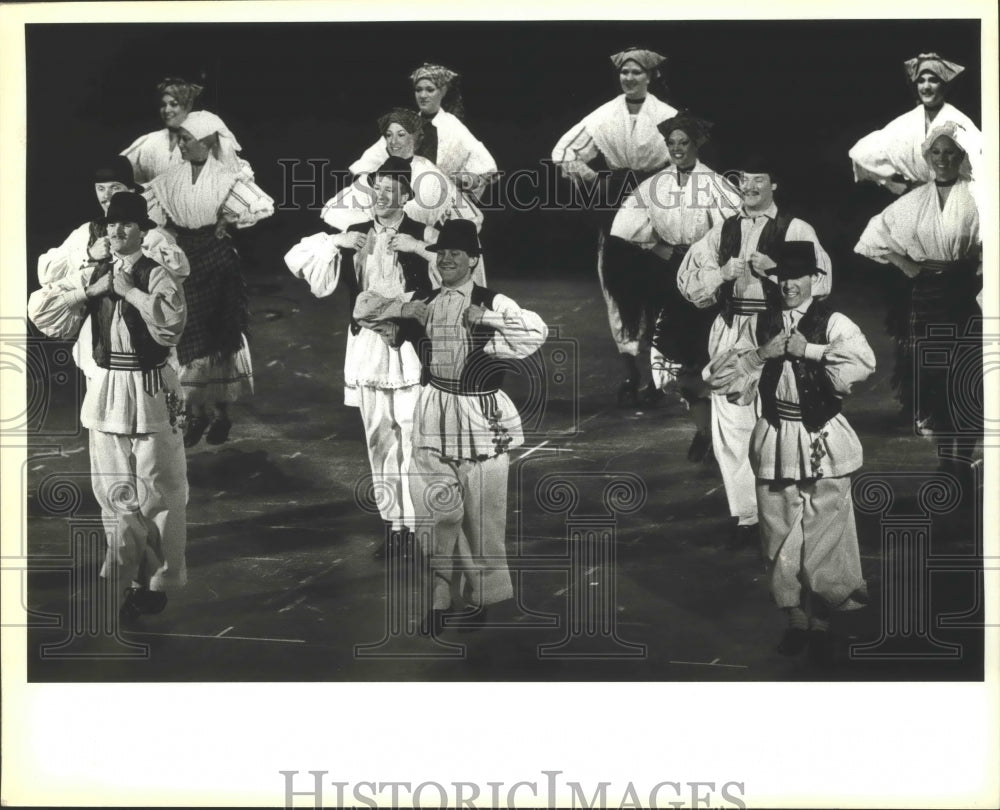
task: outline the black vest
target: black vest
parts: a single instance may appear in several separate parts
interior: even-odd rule
[[[488,393],[500,388],[506,371],[517,368],[512,361],[494,356],[485,352],[485,348],[497,331],[492,327],[480,324],[471,329],[471,346],[459,377],[456,393],[469,394]],[[414,341],[422,366],[421,384],[427,384],[430,380],[431,341],[421,328]],[[470,303],[492,311],[496,293],[484,287],[474,284],[470,296]],[[441,293],[439,288],[422,299],[429,304]]]
[[[739,255],[742,241],[741,216],[734,216],[724,221],[721,230],[718,257],[718,263],[721,268],[729,259]],[[788,228],[793,217],[779,212],[774,220],[769,218],[760,235],[757,250],[772,258],[775,245],[780,242],[785,241]],[[717,300],[721,310],[721,314],[728,326],[732,326],[734,314],[734,293],[735,279],[724,283],[718,290]],[[765,278],[761,278],[766,300],[771,304],[780,297],[777,285]]]
[[[428,270],[428,262],[417,254],[401,252],[397,256],[403,272],[405,292],[416,292],[418,297],[430,291],[432,287]],[[361,328],[353,316],[353,310],[360,291],[359,281],[354,262],[355,249],[343,249],[342,253],[343,273],[348,286],[349,298],[350,327],[352,334],[357,335]],[[411,236],[419,241],[423,241],[425,227],[404,214],[397,231]],[[347,232],[369,233],[373,226],[373,220],[347,227]]]
[[[803,425],[814,433],[841,411],[842,402],[822,367],[822,363],[800,358],[791,358],[799,398]],[[780,423],[775,392],[781,375],[784,361],[789,358],[780,357],[767,360],[762,371],[758,389],[762,405],[762,415],[774,428]],[[827,344],[827,326],[834,309],[824,300],[814,300],[796,327],[809,343]],[[756,338],[758,345],[762,346],[783,330],[782,310],[771,306],[768,310],[757,314]]]
[[[113,293],[89,300],[87,308],[92,322],[93,359],[100,368],[110,369],[110,328],[115,308],[120,300],[122,316],[130,335],[132,344],[142,370],[149,371],[162,365],[169,353],[170,347],[160,345],[152,337],[146,324],[138,310],[121,297]],[[133,264],[131,274],[135,287],[148,294],[151,271],[160,265],[143,254]],[[95,269],[90,280],[91,285],[108,274],[112,267],[112,261],[102,260]]]

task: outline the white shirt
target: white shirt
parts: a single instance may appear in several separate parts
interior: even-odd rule
[[[87,380],[87,388],[81,412],[82,427],[113,434],[134,435],[159,432],[173,427],[171,421],[176,417],[180,390],[177,378],[175,352],[171,351],[167,364],[161,371],[163,386],[155,395],[147,394],[143,387],[143,371],[104,370],[93,362],[91,346],[87,345],[81,365]],[[92,267],[69,275],[32,293],[28,305],[28,316],[41,332],[52,338],[72,338],[88,321],[86,288],[93,273]],[[162,346],[175,347],[179,341],[186,321],[186,308],[181,282],[173,273],[160,266],[152,269],[149,278],[149,293],[144,293],[136,288],[129,291],[126,300],[139,311],[153,339]],[[112,316],[109,351],[131,354],[134,350],[119,300]],[[129,273],[142,251],[127,256],[116,257],[114,271]]]
[[[587,162],[602,154],[611,169],[627,169],[650,172],[657,171],[671,161],[664,138],[657,128],[658,124],[677,115],[677,110],[648,93],[638,112],[630,115],[626,101],[626,95],[622,94],[598,108],[561,137],[552,151],[552,160],[557,163],[576,161]]]
[[[684,257],[678,272],[678,287],[685,298],[696,305],[705,306],[713,303],[718,289],[726,282],[718,262],[719,251],[723,222],[720,222],[694,244]],[[832,264],[829,256],[820,244],[813,228],[802,220],[794,218],[790,221],[785,237],[785,241],[810,241],[814,245],[818,267],[825,272],[814,285],[814,296],[827,296],[832,288]],[[777,217],[778,207],[773,203],[766,211],[749,213],[744,210],[740,212],[741,247],[737,257],[747,259],[757,248],[760,237],[767,222]],[[734,296],[742,298],[764,300],[763,286],[748,264],[744,273],[735,279]]]
[[[810,432],[801,421],[781,419],[776,428],[764,418],[759,419],[751,435],[749,459],[756,478],[766,480],[802,480],[811,478],[845,476],[858,469],[863,461],[862,448],[856,434],[842,414],[838,414],[815,432]],[[837,395],[842,397],[848,394],[854,384],[868,378],[875,371],[875,357],[862,332],[850,319],[839,313],[832,313],[827,324],[826,344],[807,344],[805,355],[807,360],[820,362]],[[740,404],[748,404],[756,398],[759,379],[765,363],[757,354],[756,329],[758,316],[754,315],[742,323],[739,339],[730,351],[710,363],[708,381],[715,391]],[[786,357],[775,392],[777,400],[795,404],[800,401],[791,360]],[[786,335],[796,325],[812,303],[811,297],[795,309],[782,313]]]

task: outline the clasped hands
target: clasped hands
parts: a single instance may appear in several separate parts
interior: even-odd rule
[[[747,259],[735,257],[731,258],[720,268],[723,278],[727,281],[733,280],[745,274],[748,266],[753,273],[761,276],[776,267],[776,263],[767,255],[755,250]]]
[[[756,350],[760,360],[767,360],[786,356],[794,358],[801,358],[805,356],[807,342],[805,338],[797,329],[793,328],[790,333],[780,333]]]
[[[113,269],[98,280],[84,288],[87,298],[94,298],[114,294],[124,299],[135,286],[130,274],[120,271],[116,273]]]
[[[416,320],[423,325],[426,325],[429,312],[428,303],[421,301],[411,301],[403,304],[400,311],[401,317]],[[487,310],[480,305],[472,304],[463,312],[462,322],[465,327],[473,327],[481,324]]]

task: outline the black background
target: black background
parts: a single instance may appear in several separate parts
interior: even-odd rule
[[[778,200],[811,221],[840,272],[855,273],[864,268],[851,251],[865,220],[894,199],[879,187],[854,185],[847,151],[857,139],[915,105],[901,62],[931,49],[967,67],[947,99],[976,121],[980,120],[980,21],[887,21],[591,22],[28,25],[27,30],[27,233],[29,289],[35,287],[34,259],[96,213],[91,174],[93,163],[126,147],[137,136],[160,128],[156,84],[168,74],[202,82],[207,87],[198,105],[221,115],[242,144],[260,185],[282,203],[284,179],[279,159],[326,159],[331,172],[343,171],[377,136],[375,119],[393,105],[414,105],[408,74],[423,61],[441,62],[462,73],[467,125],[488,146],[502,171],[541,169],[558,138],[585,115],[620,92],[608,55],[637,43],[666,54],[667,102],[705,116],[717,125],[702,158],[719,172],[733,167],[747,140],[764,146],[782,162]],[[563,211],[511,211],[488,211],[482,237],[491,267],[505,275],[569,273],[593,281],[595,235],[583,214]],[[308,189],[295,196],[296,210],[282,210],[243,236],[252,265],[271,273],[286,272],[280,256],[302,236],[322,229]]]

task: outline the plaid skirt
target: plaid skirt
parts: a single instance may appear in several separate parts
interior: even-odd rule
[[[191,270],[184,282],[184,289],[187,307],[187,322],[178,347],[178,360],[183,365],[196,359],[207,357],[219,360],[239,352],[249,325],[249,304],[246,284],[240,269],[240,259],[228,238],[216,239],[213,226],[197,230],[178,230],[177,242],[188,258]]]
[[[982,355],[981,336],[965,336],[970,319],[979,314],[975,298],[983,279],[975,274],[975,265],[927,262],[922,273],[913,280],[909,311],[909,335],[901,344],[902,366],[918,399],[915,415],[916,420],[928,420],[930,427],[942,431],[978,430],[982,428],[983,381],[981,369]],[[948,363],[917,356],[917,346],[925,343],[929,354],[948,354]],[[930,336],[929,327],[947,332],[954,331],[954,335]]]

